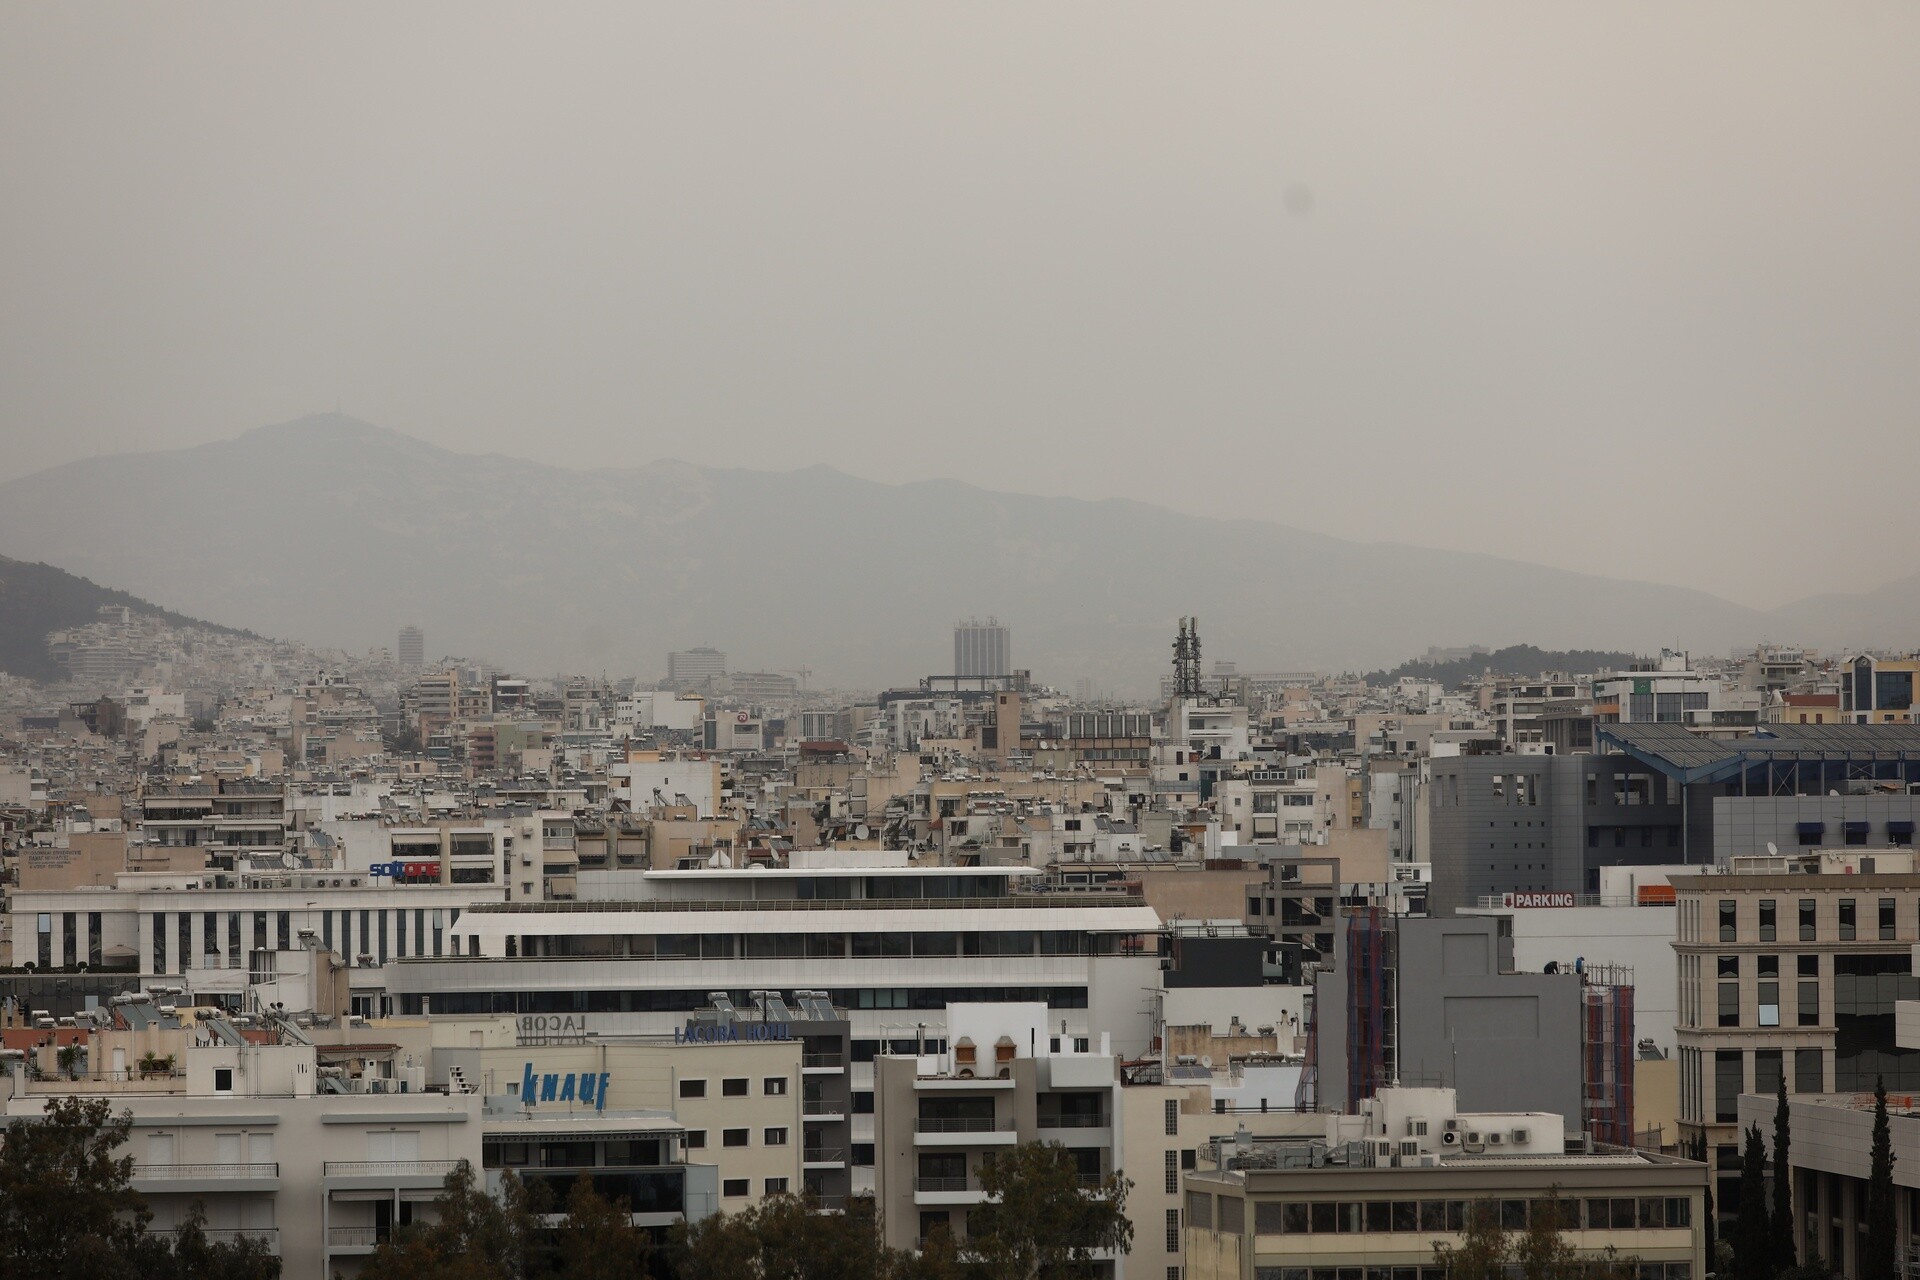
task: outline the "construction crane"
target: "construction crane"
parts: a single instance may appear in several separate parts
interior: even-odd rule
[[[813,672],[809,666],[797,669],[780,669],[780,674],[793,674],[799,677],[801,691],[805,692],[807,688],[807,683]]]

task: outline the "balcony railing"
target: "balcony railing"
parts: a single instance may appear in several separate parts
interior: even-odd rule
[[[803,1149],[803,1162],[812,1163],[844,1163],[846,1154],[845,1149],[837,1147],[819,1147]]]
[[[1078,1129],[1107,1127],[1109,1123],[1105,1117],[1099,1115],[1073,1114],[1047,1115],[1042,1114],[1036,1118],[1036,1127],[1054,1129]]]
[[[333,1227],[328,1229],[328,1245],[339,1247],[370,1247],[378,1245],[390,1237],[390,1229],[377,1227]]]
[[[245,1240],[255,1240],[278,1252],[278,1232],[276,1228],[261,1228],[202,1228],[200,1234],[210,1243],[230,1244]],[[182,1228],[149,1229],[148,1234],[177,1237],[182,1234]]]
[[[804,1099],[802,1106],[803,1115],[836,1115],[845,1114],[848,1104],[843,1101],[820,1099]]]
[[[465,1166],[465,1159],[359,1161],[328,1161],[324,1163],[324,1176],[386,1177],[445,1176]]]
[[[949,1177],[916,1177],[915,1182],[915,1190],[919,1192],[961,1192],[969,1189],[968,1179],[964,1176]]]
[[[845,1065],[843,1056],[836,1053],[811,1053],[803,1055],[802,1063],[803,1067],[814,1068],[837,1068]]]
[[[133,1173],[134,1179],[167,1180],[234,1179],[278,1178],[278,1164],[274,1162],[231,1163],[188,1163],[136,1164]]]
[[[1012,1131],[1015,1127],[1014,1119],[988,1116],[970,1117],[929,1117],[924,1116],[916,1118],[916,1130],[925,1133],[978,1133]]]

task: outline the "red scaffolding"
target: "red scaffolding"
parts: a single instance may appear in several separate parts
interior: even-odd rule
[[[1597,1141],[1630,1148],[1634,1143],[1634,1067],[1636,1048],[1634,1029],[1634,991],[1631,972],[1610,966],[1598,966],[1584,972],[1582,994],[1585,1018],[1583,1038],[1583,1087],[1587,1132]]]

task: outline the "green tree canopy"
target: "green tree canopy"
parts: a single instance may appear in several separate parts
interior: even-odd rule
[[[980,1166],[980,1184],[987,1198],[970,1216],[965,1249],[990,1276],[1019,1280],[1090,1272],[1094,1251],[1128,1252],[1132,1239],[1132,1225],[1124,1210],[1132,1183],[1113,1173],[1092,1187],[1082,1187],[1076,1163],[1064,1145],[1050,1143],[1027,1143],[991,1157]]]

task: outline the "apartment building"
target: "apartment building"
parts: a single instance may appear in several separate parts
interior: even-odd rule
[[[1557,1222],[1578,1255],[1592,1258],[1614,1251],[1637,1262],[1640,1276],[1687,1280],[1705,1276],[1705,1168],[1697,1163],[1635,1150],[1568,1144],[1562,1117],[1547,1113],[1471,1113],[1458,1111],[1450,1089],[1404,1088],[1385,1091],[1352,1115],[1325,1115],[1325,1132],[1311,1138],[1255,1139],[1249,1132],[1216,1144],[1201,1167],[1183,1177],[1184,1205],[1166,1218],[1165,1234],[1185,1240],[1185,1280],[1348,1280],[1365,1275],[1415,1280],[1444,1280],[1435,1245],[1460,1243],[1473,1204],[1491,1199],[1508,1231],[1524,1231],[1531,1216],[1547,1212],[1549,1186],[1562,1196]]]
[[[1738,1202],[1740,1094],[1774,1096],[1783,1078],[1790,1094],[1869,1092],[1880,1079],[1895,1093],[1920,1089],[1920,1050],[1895,1043],[1896,1001],[1920,998],[1920,979],[1913,974],[1913,947],[1920,934],[1920,881],[1910,852],[1839,850],[1735,860],[1726,872],[1672,877],[1677,903],[1678,1027],[1681,1131],[1686,1138],[1704,1138],[1716,1164],[1717,1204],[1727,1211]]]
[[[888,1245],[914,1249],[937,1227],[946,1228],[957,1242],[965,1240],[967,1210],[986,1199],[978,1177],[983,1162],[1024,1142],[1053,1141],[1068,1147],[1084,1185],[1092,1186],[1121,1166],[1117,1143],[1119,1071],[1107,1037],[1065,1034],[1045,1004],[956,1004],[948,1007],[946,1048],[937,1052],[881,1056],[875,1060],[875,1193]],[[1112,1258],[1102,1261],[1111,1274]]]
[[[1879,658],[1869,655],[1862,655],[1847,660],[1841,665],[1839,679],[1840,712],[1844,721],[1857,724],[1914,724],[1914,699],[1916,679],[1920,677],[1920,655],[1897,658]]]
[[[152,1231],[175,1230],[195,1203],[202,1204],[213,1235],[244,1234],[264,1239],[280,1255],[286,1280],[328,1280],[337,1274],[351,1277],[384,1234],[426,1207],[458,1164],[479,1165],[482,1143],[482,1099],[477,1095],[413,1092],[334,1092],[338,1078],[321,1075],[313,1044],[253,1044],[225,1024],[213,1024],[207,1042],[185,1048],[177,1068],[127,1073],[106,1080],[33,1078],[22,1064],[2,1086],[6,1119],[39,1115],[52,1097],[103,1093],[133,1118],[127,1153],[135,1159],[132,1185],[153,1209]]]

